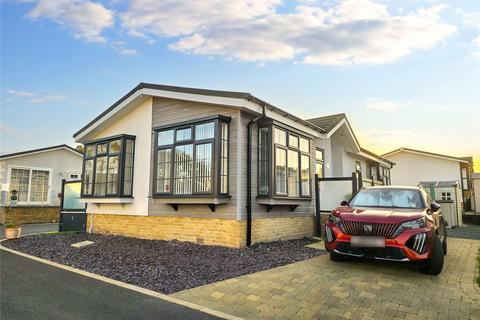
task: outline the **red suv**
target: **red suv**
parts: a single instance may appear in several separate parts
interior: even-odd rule
[[[325,247],[330,253],[331,261],[340,261],[347,256],[363,258],[370,258],[382,260],[419,262],[423,271],[430,274],[437,275],[443,270],[444,256],[447,252],[447,244],[446,225],[441,207],[421,188],[413,187],[400,187],[386,186],[384,187],[369,187],[361,189],[349,202],[343,201],[340,206],[332,211],[325,226]]]

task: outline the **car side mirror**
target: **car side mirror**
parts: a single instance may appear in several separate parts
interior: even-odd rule
[[[349,206],[349,205],[348,201],[344,200],[339,204],[342,206]]]
[[[432,202],[431,205],[430,209],[432,213],[435,212],[437,212],[441,207],[438,203],[434,202]]]

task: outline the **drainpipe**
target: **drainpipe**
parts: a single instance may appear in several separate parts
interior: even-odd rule
[[[251,120],[247,125],[247,202],[246,206],[247,212],[246,237],[246,246],[250,246],[252,241],[252,197],[251,193],[252,185],[252,164],[251,166],[252,158],[251,154],[252,140],[252,127],[254,123],[261,119],[265,117],[266,111],[266,107],[264,103],[262,106],[262,115]]]

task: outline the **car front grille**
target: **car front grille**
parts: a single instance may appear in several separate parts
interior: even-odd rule
[[[368,258],[374,258],[390,260],[396,260],[401,261],[407,259],[403,253],[400,248],[396,247],[391,247],[387,246],[383,248],[371,248],[353,247],[347,242],[339,242],[336,247],[336,250],[340,253],[349,255],[360,256]]]
[[[393,238],[395,232],[397,228],[397,223],[374,223],[354,221],[342,220],[342,223],[347,234],[355,236],[381,236],[387,238]]]

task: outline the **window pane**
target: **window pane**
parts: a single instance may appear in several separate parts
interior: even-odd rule
[[[103,144],[98,144],[97,147],[97,154],[106,153],[107,151],[107,143],[101,143]]]
[[[316,153],[316,159],[317,161],[321,161],[325,160],[323,158],[323,150],[318,150],[317,148]]]
[[[192,194],[192,182],[193,160],[193,147],[192,143],[187,145],[177,146],[175,148],[174,175],[174,194]]]
[[[300,138],[300,150],[303,152],[310,153],[310,142],[309,140],[304,138]]]
[[[30,169],[23,169],[11,168],[10,188],[10,192],[14,190],[18,191],[17,192],[17,201],[24,202],[28,201],[28,191],[29,183]]]
[[[85,153],[86,157],[91,157],[95,155],[95,145],[89,145],[85,147]]]
[[[118,192],[117,186],[118,184],[118,156],[110,156],[108,159],[108,177],[107,190],[107,194],[117,194]]]
[[[120,140],[114,140],[109,143],[109,153],[116,153],[120,152],[121,143]]]
[[[301,184],[302,196],[306,196],[310,195],[310,168],[309,170],[310,162],[310,157],[306,155],[301,155]]]
[[[277,147],[276,149],[275,147],[275,171],[276,177],[275,181],[276,185],[276,189],[275,190],[277,194],[282,194],[286,195],[287,191],[286,190],[286,185],[287,181],[286,177],[287,173],[286,168],[286,150]]]
[[[215,127],[213,122],[209,123],[208,123],[197,125],[195,127],[195,140],[197,140],[210,139],[214,137],[214,127]]]
[[[162,150],[158,150],[157,155],[157,179],[156,192],[161,193],[171,193],[171,149],[164,149]]]
[[[316,174],[317,174],[319,178],[323,178],[324,177],[323,172],[323,163],[317,161],[316,164]]]
[[[297,136],[289,135],[289,146],[291,147],[298,148],[299,146],[299,138]]]
[[[166,145],[170,145],[173,144],[174,141],[173,136],[173,130],[169,130],[165,131],[162,131],[158,132],[158,146]]]
[[[288,153],[288,195],[291,196],[298,196],[299,194],[299,179],[298,152],[296,151],[289,150]]]
[[[31,202],[47,202],[48,193],[49,171],[32,170],[31,176],[30,199]]]
[[[95,182],[95,195],[101,196],[105,195],[106,191],[107,173],[107,158],[108,157],[105,156],[96,158]]]
[[[229,153],[228,146],[228,124],[221,122],[221,142],[220,140],[221,147],[221,154],[220,159],[221,157],[220,184],[220,193],[224,194],[228,193],[228,151]]]
[[[124,177],[123,194],[128,196],[132,195],[133,181],[133,171],[134,149],[134,141],[132,140],[126,140],[125,160]]]
[[[90,160],[86,160],[85,163],[85,167],[83,179],[83,193],[86,194],[92,194],[93,184],[93,174],[94,160],[92,159]]]
[[[189,140],[191,139],[191,128],[186,128],[184,129],[180,129],[176,131],[176,141],[180,141]]]
[[[274,128],[274,139],[275,143],[283,145],[286,145],[286,132],[277,128]]]
[[[195,146],[195,192],[212,192],[212,143],[208,143],[206,144],[200,144]]]
[[[269,149],[268,132],[268,128],[260,128],[259,131],[259,174],[258,181],[259,187],[258,193],[262,195],[268,194],[269,190]]]

